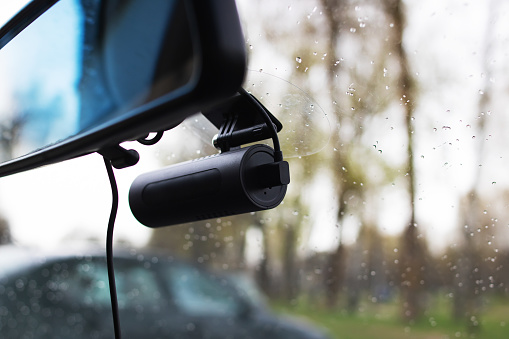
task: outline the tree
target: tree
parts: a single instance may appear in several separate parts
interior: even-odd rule
[[[337,223],[341,239],[341,231],[347,215],[355,215],[363,227],[378,227],[377,223],[371,221],[364,204],[365,200],[382,186],[393,179],[397,172],[395,168],[389,165],[380,157],[374,157],[373,150],[364,147],[365,127],[373,117],[383,112],[399,94],[390,88],[398,88],[398,83],[392,84],[392,79],[385,77],[386,64],[394,46],[384,43],[388,34],[388,20],[385,16],[385,8],[378,3],[359,1],[353,7],[350,2],[321,0],[322,8],[327,25],[327,54],[335,61],[328,64],[327,72],[328,84],[331,101],[337,102],[340,107],[334,118],[334,128],[331,141],[335,148],[329,160],[329,164],[337,192],[338,206]],[[328,301],[330,308],[336,305],[341,288],[341,282],[344,277],[345,257],[342,240],[331,254],[327,280]],[[358,10],[361,6],[375,19],[367,26]],[[352,50],[356,52],[352,59],[344,60],[338,53]],[[381,179],[375,179],[368,174],[374,170],[383,174]],[[344,87],[347,97],[338,97]]]
[[[460,251],[462,255],[457,260],[457,272],[453,290],[453,319],[466,321],[469,332],[475,332],[479,330],[481,307],[481,285],[477,282],[482,281],[483,262],[482,255],[482,245],[474,237],[478,230],[484,229],[483,216],[485,209],[479,192],[482,181],[482,165],[485,154],[484,143],[486,132],[486,118],[485,113],[490,110],[492,86],[492,67],[488,61],[492,53],[493,41],[492,25],[495,21],[496,13],[495,3],[491,1],[489,5],[488,19],[485,33],[483,51],[484,56],[482,67],[485,79],[479,100],[476,114],[481,118],[476,119],[476,126],[477,134],[481,137],[474,152],[476,157],[473,180],[470,189],[464,197],[461,203],[460,228],[462,244]]]
[[[384,4],[385,12],[393,26],[393,32],[390,43],[399,66],[398,85],[398,90],[405,117],[404,121],[407,133],[407,161],[405,173],[408,183],[409,206],[411,211],[410,219],[402,237],[401,265],[403,281],[401,287],[403,302],[403,318],[412,321],[416,319],[422,314],[423,308],[422,299],[424,295],[425,274],[426,266],[425,259],[427,255],[427,251],[422,232],[419,231],[415,213],[415,186],[416,178],[414,164],[414,132],[412,122],[414,118],[416,99],[416,86],[411,73],[408,55],[403,44],[403,38],[405,26],[405,16],[404,5],[401,0],[385,0]]]

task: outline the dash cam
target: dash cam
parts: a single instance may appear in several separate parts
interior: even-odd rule
[[[281,203],[285,195],[290,179],[288,162],[275,160],[274,150],[269,145],[257,144],[248,147],[233,149],[226,152],[178,164],[138,176],[131,185],[129,196],[129,201],[132,212],[138,221],[149,227],[160,227],[263,210],[272,209]]]

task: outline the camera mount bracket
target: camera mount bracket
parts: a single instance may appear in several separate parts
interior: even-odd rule
[[[204,112],[202,114],[220,130],[218,134],[213,141],[214,146],[222,152],[226,152],[233,148],[246,144],[263,140],[271,137],[271,129],[264,121],[258,109],[263,109],[270,119],[276,131],[279,132],[283,127],[280,121],[275,117],[253,96],[249,94],[250,98],[247,98],[239,93],[225,101]],[[249,99],[257,101],[259,105],[252,105]]]

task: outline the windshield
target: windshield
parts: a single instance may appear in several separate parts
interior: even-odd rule
[[[284,158],[289,162],[291,179],[283,204],[271,210],[154,229],[142,226],[132,215],[127,199],[129,187],[137,175],[166,166],[219,153],[210,142],[217,130],[198,115],[166,133],[160,143],[149,147],[128,141],[124,147],[137,149],[141,156],[139,165],[116,171],[120,200],[114,245],[135,252],[141,271],[133,271],[133,284],[141,284],[138,293],[152,304],[159,295],[149,294],[167,278],[176,297],[166,298],[185,311],[178,320],[182,333],[197,333],[206,327],[219,336],[241,337],[244,330],[265,328],[267,318],[289,331],[288,337],[319,335],[332,338],[507,338],[509,333],[509,220],[508,139],[509,3],[498,1],[307,0],[303,1],[237,0],[237,4],[244,31],[249,70],[244,87],[266,105],[283,125],[280,135]],[[96,154],[0,179],[0,239],[5,243],[53,250],[88,245],[103,247],[111,200],[109,187],[101,156]],[[172,267],[170,276],[148,274],[158,255],[137,257],[140,253],[163,250],[190,263],[191,267]],[[255,301],[234,292],[221,280],[239,273],[255,284],[234,284],[256,286]],[[187,282],[196,267],[206,268],[221,278]],[[230,320],[210,328],[210,313]],[[136,315],[146,314],[148,306],[142,303]],[[130,277],[119,267],[119,277]],[[170,323],[170,313],[159,321]]]

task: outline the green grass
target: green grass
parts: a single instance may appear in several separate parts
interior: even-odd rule
[[[509,339],[509,300],[493,300],[486,304],[479,320],[479,325],[474,327],[469,331],[466,320],[458,322],[453,320],[450,315],[450,303],[442,298],[435,297],[422,318],[412,324],[408,324],[401,321],[399,316],[400,308],[396,301],[389,303],[364,303],[360,305],[359,311],[354,314],[349,314],[343,310],[327,310],[325,307],[304,301],[300,301],[292,305],[281,303],[274,303],[273,307],[277,312],[291,315],[305,322],[311,323],[326,330],[332,338],[353,339],[373,338],[382,339],[414,338],[421,339],[471,338],[482,339]]]

